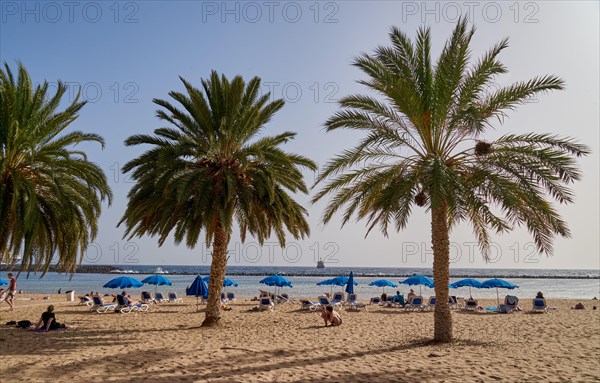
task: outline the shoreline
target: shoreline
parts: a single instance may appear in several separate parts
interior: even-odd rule
[[[600,275],[596,276],[592,275],[530,275],[525,272],[518,275],[504,274],[500,272],[496,274],[487,275],[463,273],[453,274],[451,269],[450,274],[450,278],[471,278],[488,279],[492,278],[513,279],[549,279],[600,280]],[[111,275],[115,274],[140,275],[151,275],[156,273],[150,272],[146,272],[125,270],[116,266],[108,265],[79,265],[75,274],[104,274]],[[339,273],[326,271],[318,273],[307,271],[305,272],[281,272],[278,274],[290,277],[334,277],[340,275]],[[354,272],[355,277],[392,278],[404,278],[416,275],[415,273],[376,273]],[[27,270],[20,271],[17,267],[8,267],[8,265],[0,265],[0,272],[28,273],[41,274],[41,270],[35,271],[34,268]],[[273,274],[268,272],[228,272],[227,276],[267,276]],[[199,273],[189,272],[172,272],[170,271],[162,274],[166,276],[171,275],[196,275]],[[56,271],[56,267],[52,264],[47,272],[54,272],[63,275],[71,275],[71,273],[60,272]],[[432,273],[425,273],[422,275],[432,277]],[[188,266],[191,267],[208,267],[206,266]],[[146,265],[153,268],[156,265]]]

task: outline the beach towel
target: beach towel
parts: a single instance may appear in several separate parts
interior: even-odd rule
[[[52,329],[52,328],[49,330],[43,329],[39,329],[33,330],[33,332],[40,333],[44,333],[52,331],[62,330],[66,330],[66,328],[56,328]]]

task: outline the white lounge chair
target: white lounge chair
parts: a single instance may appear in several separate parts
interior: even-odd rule
[[[343,304],[345,303],[344,294],[343,292],[337,292],[333,294],[333,299],[332,297],[331,302]]]
[[[332,301],[326,296],[319,296],[318,299],[319,302],[322,307],[325,307],[330,305],[334,307],[334,308],[338,308],[338,309],[342,307],[342,303],[340,302]]]
[[[381,304],[381,300],[380,297],[372,297],[369,304],[372,305],[379,305]]]
[[[171,303],[182,303],[183,301],[183,299],[179,297],[178,297],[176,293],[169,293],[168,295],[169,297],[168,302]]]
[[[118,306],[113,309],[117,312],[124,313],[124,314],[132,312],[139,311],[145,312],[149,309],[149,305],[147,304],[137,303],[139,304],[132,305],[126,302],[123,296],[124,295],[118,294],[117,296]]]
[[[347,302],[346,302],[349,307],[347,308],[350,310],[358,310],[362,308],[366,311],[367,311],[367,306],[365,303],[357,301],[357,295],[355,294],[349,294]]]
[[[534,312],[543,312],[547,313],[548,311],[548,307],[544,298],[535,298],[534,300],[533,298],[533,303],[531,311]]]
[[[235,294],[232,292],[227,292],[226,294],[226,298],[228,302],[235,302],[236,300]]]
[[[274,304],[270,297],[263,297],[260,299],[260,303],[258,307],[259,310],[268,310],[273,311],[274,307]]]
[[[96,296],[92,296],[93,304],[90,308],[90,311],[95,311],[98,313],[106,313],[110,311],[114,311],[114,310],[117,306],[117,305],[113,303],[105,304],[103,300],[100,297]]]
[[[311,301],[307,299],[302,299],[300,300],[301,308],[302,310],[306,310],[315,311],[320,309],[321,307],[320,303]]]
[[[427,304],[423,305],[422,308],[424,310],[432,310],[432,312],[435,308],[436,302],[437,300],[435,296],[430,296],[428,301]]]
[[[423,308],[423,301],[424,301],[422,296],[414,296],[409,299],[409,300],[404,307],[405,311],[410,310],[412,311],[417,310],[422,310]]]
[[[467,311],[481,311],[481,309],[478,303],[478,301],[472,298],[470,298],[465,300],[463,309]]]

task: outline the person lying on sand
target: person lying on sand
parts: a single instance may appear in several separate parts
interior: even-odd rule
[[[578,303],[573,307],[571,307],[571,309],[578,310],[584,310],[585,308],[585,306],[580,302]]]
[[[321,316],[325,322],[325,326],[327,326],[329,321],[330,322],[332,326],[338,326],[342,324],[342,320],[341,316],[338,312],[334,311],[333,306],[329,305],[325,307],[323,307]]]
[[[65,324],[57,323],[54,312],[54,305],[49,305],[46,312],[42,313],[41,317],[37,324],[36,323],[35,330],[39,330],[41,326],[42,328],[47,331],[59,329],[71,328],[75,328],[75,326],[69,326]]]

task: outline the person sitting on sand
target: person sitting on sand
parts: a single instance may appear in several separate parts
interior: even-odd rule
[[[584,310],[585,308],[585,306],[580,302],[578,303],[573,307],[570,309],[580,310]]]
[[[47,331],[59,329],[74,328],[74,326],[69,326],[65,324],[57,323],[54,312],[54,305],[49,305],[46,312],[42,313],[41,317],[38,323],[36,324],[35,329],[36,330],[43,326],[43,329]]]
[[[334,311],[333,306],[329,305],[324,307],[323,307],[321,316],[325,322],[325,326],[327,326],[329,321],[330,322],[332,326],[339,326],[342,324],[342,320],[341,316],[338,312]]]
[[[536,299],[544,299],[543,293],[540,291],[538,291],[536,297]]]

